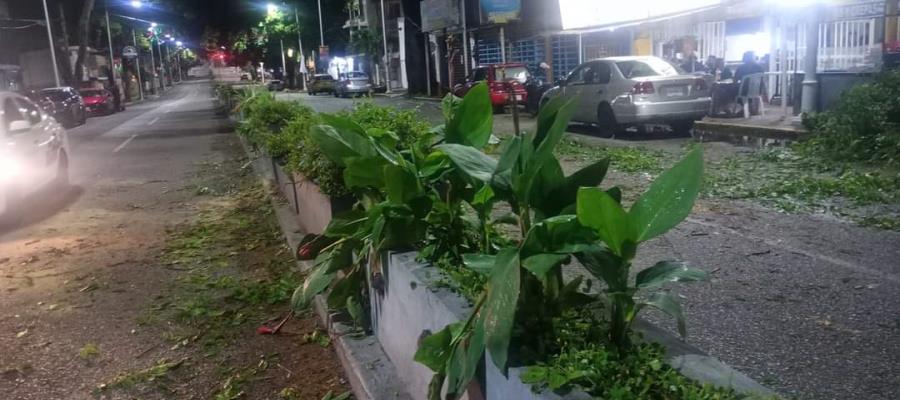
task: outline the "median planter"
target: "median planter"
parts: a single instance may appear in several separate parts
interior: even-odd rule
[[[393,364],[412,398],[426,398],[433,371],[413,360],[419,341],[427,335],[439,331],[449,324],[465,319],[471,309],[469,302],[461,296],[441,285],[442,273],[438,268],[416,261],[417,252],[383,254],[377,267],[369,269],[384,272],[375,276],[371,291],[371,305],[372,327],[376,337]],[[646,340],[660,343],[666,347],[668,363],[686,376],[699,382],[732,388],[741,393],[772,394],[770,390],[714,358],[704,354],[671,334],[642,321],[635,327]],[[484,371],[483,378],[470,385],[465,398],[492,400],[579,400],[592,398],[584,392],[572,392],[562,396],[548,391],[534,394],[532,387],[518,379],[526,368],[510,368],[506,378],[486,356],[479,368]]]
[[[289,202],[294,206],[298,216],[298,220],[305,233],[322,234],[334,216],[350,210],[355,202],[353,196],[349,195],[333,198],[325,195],[317,185],[299,173],[295,172],[290,174],[292,198]]]

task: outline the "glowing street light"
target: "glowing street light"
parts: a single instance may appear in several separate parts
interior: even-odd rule
[[[275,15],[279,9],[278,6],[272,3],[268,3],[267,6],[267,12],[270,17]]]
[[[182,47],[183,46],[183,42],[179,41],[176,41],[176,45],[179,47]]]
[[[130,2],[131,6],[138,9],[142,7],[142,2],[138,0],[134,0]]]

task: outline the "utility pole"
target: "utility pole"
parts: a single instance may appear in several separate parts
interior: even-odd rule
[[[302,88],[306,88],[305,75],[304,71],[306,71],[305,58],[302,41],[301,31],[300,27],[298,10],[296,5],[294,5],[295,22],[297,27],[297,37],[299,49],[299,58],[300,66],[299,71],[300,75],[300,81],[303,82]]]
[[[384,55],[384,64],[386,80],[386,87],[388,92],[392,91],[391,90],[390,69],[389,62],[390,64],[387,42],[386,21],[386,17],[384,5],[384,0],[381,0],[380,3],[381,8],[382,32]]]
[[[818,94],[818,84],[817,75],[818,57],[819,15],[819,6],[813,5],[808,15],[807,23],[805,63],[804,70],[804,78],[802,84],[801,113],[810,113],[818,111],[816,105]]]
[[[43,5],[45,17],[48,36],[49,40],[52,63],[56,87],[60,87],[61,84],[56,55],[55,46],[53,39],[52,31],[51,26],[47,5],[47,1],[43,0]]]
[[[470,72],[469,67],[469,48],[468,50],[469,42],[467,29],[466,8],[466,0],[460,0],[460,6],[461,20],[463,31],[463,46],[464,68],[466,76],[468,76]]]
[[[157,52],[159,56],[160,62],[160,82],[162,90],[165,91],[166,88],[165,81],[166,72],[165,67],[165,62],[162,55],[162,51],[158,35],[155,35],[156,42],[157,48]]]
[[[136,33],[133,27],[132,32],[133,44],[137,55],[135,58],[137,72],[139,91],[140,100],[144,100],[142,73],[140,63],[140,50],[137,44],[136,37]]]
[[[124,103],[123,93],[121,93],[119,86],[116,80],[116,75],[112,41],[109,14],[109,0],[107,0],[105,6],[105,14],[106,28],[108,37],[109,55],[108,67],[110,72],[109,75],[110,82],[109,83],[111,88],[115,91],[114,96],[117,101],[116,107],[122,107],[121,104]]]
[[[283,39],[280,39],[280,48],[282,63],[282,82],[284,82],[286,78],[286,61],[284,47],[283,43]]]
[[[150,81],[151,79],[151,86],[153,90],[153,94],[158,94],[156,75],[155,57],[153,50],[153,44],[150,40],[149,46],[151,65],[151,71],[152,75]]]
[[[320,47],[324,47],[324,39],[323,18],[321,2],[321,0],[318,0],[318,13],[319,17],[320,33]]]

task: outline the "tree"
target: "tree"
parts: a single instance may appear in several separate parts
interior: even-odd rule
[[[367,71],[370,77],[374,77],[374,66],[379,63],[380,47],[382,40],[381,36],[376,30],[369,28],[360,28],[351,33],[350,42],[350,48],[355,52],[365,54],[367,63]]]
[[[89,40],[91,17],[95,4],[95,0],[84,0],[78,22],[78,49],[76,61],[74,69],[75,73],[75,80],[81,81],[84,75],[84,63],[87,53],[87,49]]]

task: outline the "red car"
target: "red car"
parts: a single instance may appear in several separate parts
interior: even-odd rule
[[[508,63],[506,64],[496,64],[477,67],[471,71],[464,84],[456,85],[453,89],[453,94],[462,98],[474,85],[485,80],[488,85],[492,104],[495,111],[502,113],[507,105],[513,104],[510,94],[510,84],[516,97],[516,102],[523,106],[527,100],[527,95],[525,84],[530,77],[530,73],[524,64],[516,63]]]
[[[83,99],[85,107],[88,113],[92,115],[109,115],[115,113],[115,102],[112,93],[105,89],[81,89],[80,93]]]

